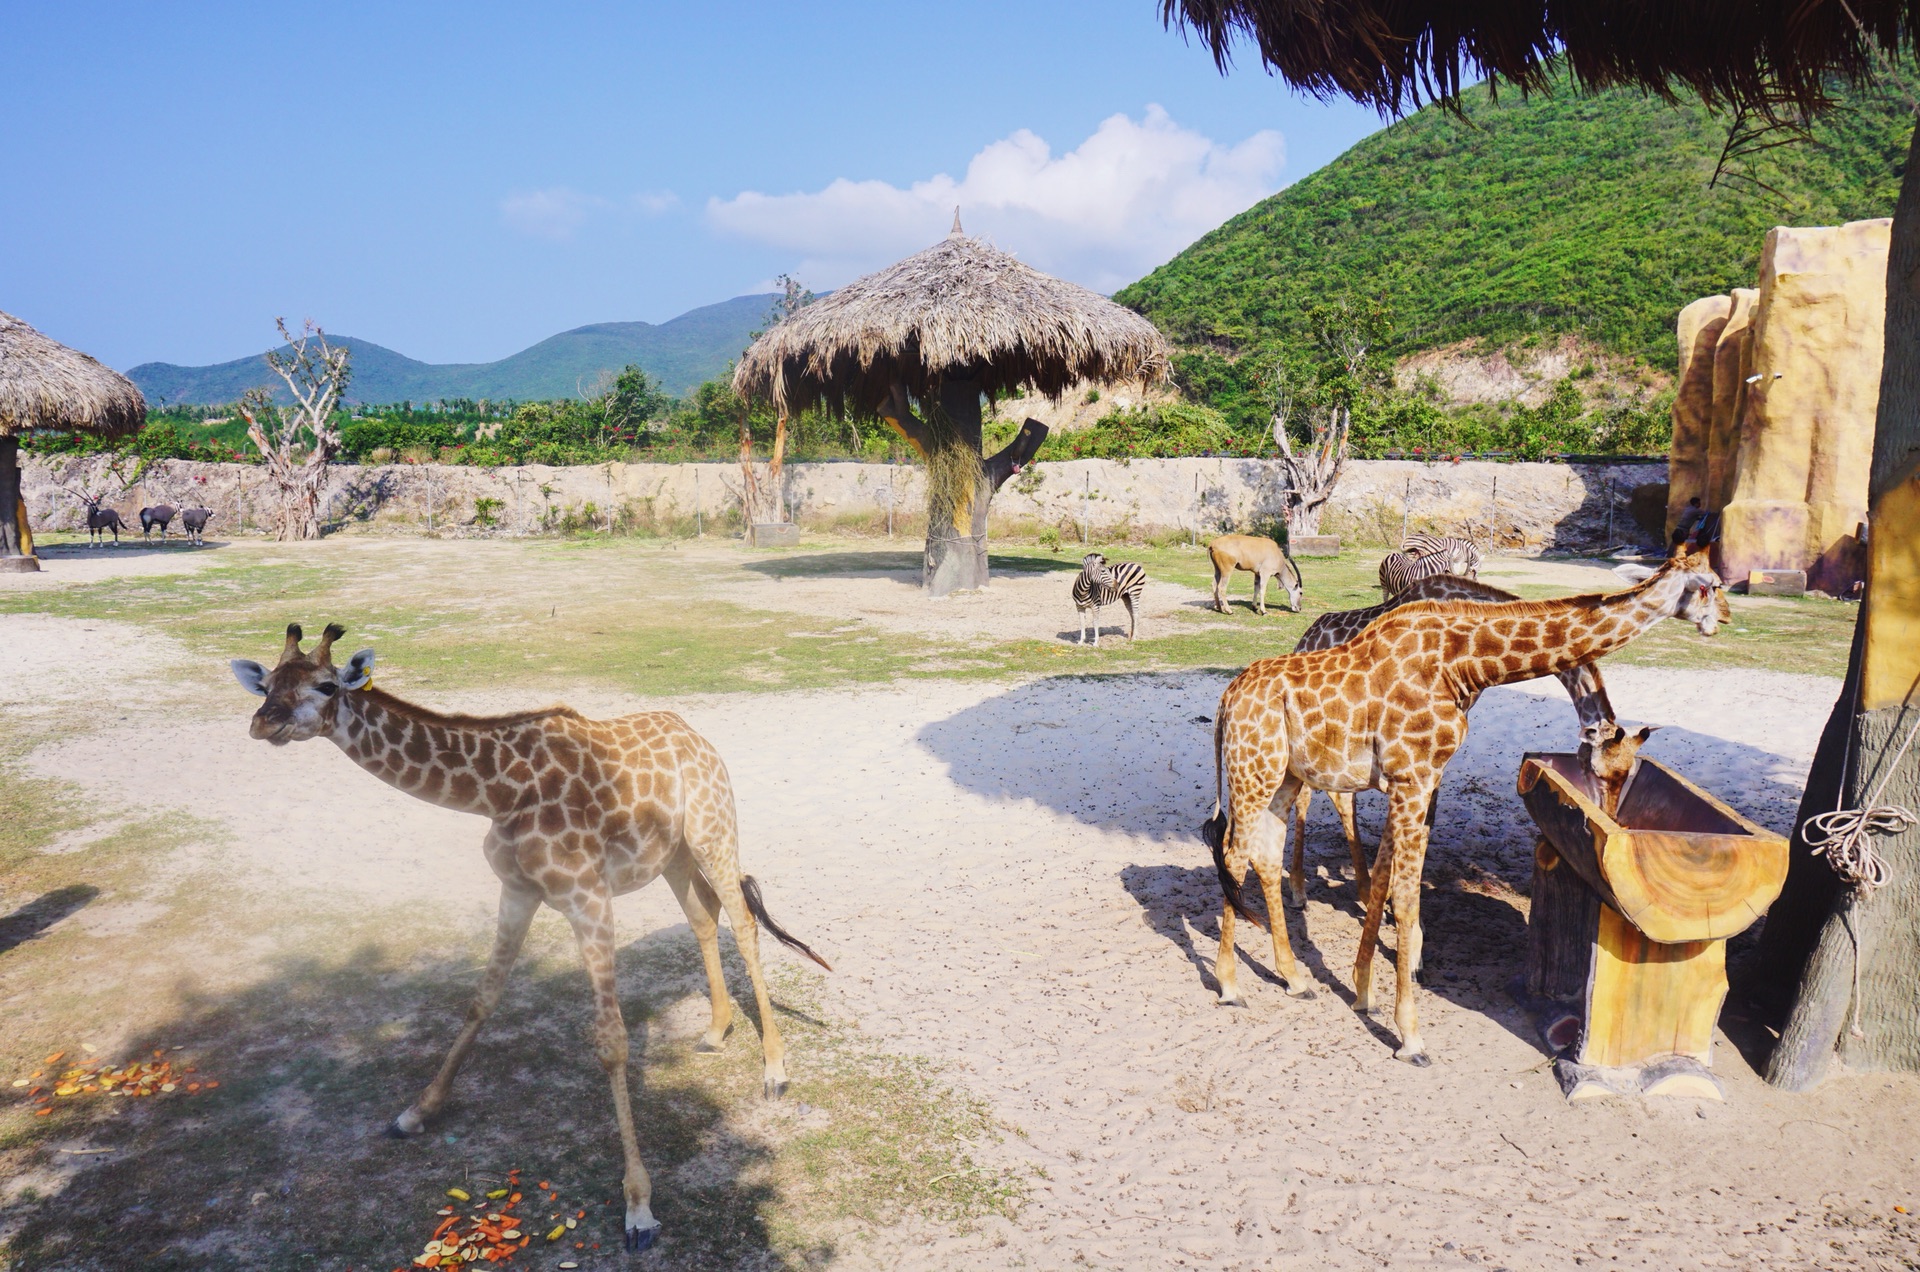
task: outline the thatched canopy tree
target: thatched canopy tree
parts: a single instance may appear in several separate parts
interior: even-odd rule
[[[1920,1071],[1920,819],[1920,743],[1920,427],[1920,133],[1905,162],[1891,233],[1884,358],[1869,490],[1869,578],[1846,681],[1819,745],[1797,821],[1787,885],[1767,918],[1753,990],[1784,1005],[1767,1079],[1794,1090],[1817,1084],[1837,1053],[1852,1068]],[[1320,98],[1345,96],[1396,115],[1428,99],[1449,100],[1481,74],[1524,92],[1547,90],[1553,65],[1564,65],[1580,90],[1630,84],[1669,98],[1685,90],[1750,121],[1788,121],[1826,109],[1834,80],[1880,78],[1911,102],[1920,95],[1908,69],[1920,30],[1920,0],[1613,0],[1607,3],[1502,3],[1468,0],[1162,0],[1162,19],[1200,38],[1224,73],[1241,44],[1292,86]]]
[[[23,500],[17,458],[19,436],[34,429],[87,432],[108,438],[136,433],[145,422],[146,408],[142,395],[131,381],[89,356],[55,342],[14,316],[0,311],[0,573],[38,570]]]
[[[815,404],[883,418],[927,461],[929,518],[923,585],[934,596],[987,585],[987,509],[994,491],[1031,460],[1048,433],[1045,425],[1028,418],[1012,443],[991,458],[982,453],[982,396],[1027,388],[1055,397],[1079,381],[1161,381],[1168,373],[1169,347],[1152,323],[1091,291],[1041,273],[961,229],[957,214],[952,232],[941,243],[836,290],[777,324],[749,349],[735,371],[734,388],[744,396],[770,397],[779,410],[793,414]]]

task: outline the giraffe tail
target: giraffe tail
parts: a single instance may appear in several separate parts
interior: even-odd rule
[[[808,958],[828,971],[834,970],[830,964],[803,942],[789,933],[771,918],[765,907],[757,880],[752,875],[743,875],[741,879],[741,889],[748,908],[757,922],[763,927],[778,941]]]

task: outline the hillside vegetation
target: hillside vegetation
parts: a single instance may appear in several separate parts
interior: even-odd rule
[[[1730,125],[1693,101],[1668,104],[1625,89],[1585,97],[1566,91],[1525,99],[1509,90],[1494,100],[1483,86],[1465,94],[1464,119],[1430,107],[1368,138],[1329,165],[1233,219],[1116,296],[1190,347],[1182,368],[1203,399],[1233,396],[1214,362],[1303,340],[1309,307],[1334,294],[1361,294],[1383,300],[1397,319],[1387,352],[1400,356],[1469,339],[1502,346],[1567,333],[1668,371],[1676,364],[1673,324],[1678,308],[1697,297],[1753,283],[1764,233],[1774,224],[1827,224],[1891,214],[1913,120],[1903,102],[1881,91],[1839,89],[1840,107],[1815,125],[1807,141],[1739,156],[1709,189]]]

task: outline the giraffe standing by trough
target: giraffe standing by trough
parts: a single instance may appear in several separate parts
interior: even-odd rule
[[[650,1209],[651,1185],[638,1150],[626,1075],[629,1042],[615,990],[612,899],[665,875],[699,943],[710,989],[712,1018],[700,1049],[716,1051],[729,1030],[731,1007],[717,941],[718,915],[724,905],[755,992],[763,1050],[764,1095],[776,1099],[787,1087],[783,1045],[760,968],[756,920],[776,938],[825,966],[825,961],[769,919],[754,880],[740,872],[734,800],[727,771],[715,749],[673,712],[651,712],[594,722],[563,706],[496,717],[443,715],[372,687],[373,650],[362,650],[336,670],[330,650],[345,629],[330,624],[309,657],[300,650],[301,628],[291,624],[276,667],[235,659],[231,668],[243,686],[266,700],[251,719],[250,736],[278,745],[325,736],[363,768],[398,789],[437,805],[492,818],[483,851],[502,884],[496,941],[476,998],[444,1063],[421,1097],[394,1120],[392,1134],[415,1135],[440,1109],[483,1023],[497,1005],[534,915],[544,901],[572,925],[595,993],[595,1052],[609,1077],[625,1162],[625,1247],[647,1249],[660,1229]]]
[[[1298,653],[1335,648],[1357,637],[1369,624],[1388,611],[1413,602],[1455,600],[1488,603],[1514,602],[1522,598],[1489,584],[1451,574],[1441,574],[1419,580],[1387,601],[1365,608],[1322,614],[1309,625],[1292,652]],[[1596,663],[1583,663],[1556,674],[1570,694],[1583,738],[1612,722],[1614,714]],[[1306,822],[1314,787],[1303,781],[1291,811],[1293,855],[1287,896],[1294,908],[1304,908],[1306,902],[1304,860]],[[1369,871],[1357,836],[1353,791],[1325,791],[1337,811],[1353,861],[1355,882],[1361,896],[1369,894]]]
[[[1616,593],[1498,604],[1422,602],[1395,609],[1339,648],[1257,661],[1229,683],[1216,715],[1215,746],[1221,804],[1201,832],[1214,853],[1225,898],[1215,973],[1221,1003],[1236,1002],[1235,914],[1259,925],[1240,898],[1241,881],[1251,865],[1269,896],[1279,895],[1285,863],[1285,824],[1275,810],[1288,809],[1303,782],[1331,792],[1381,788],[1390,796],[1387,829],[1374,870],[1354,974],[1355,1009],[1371,1010],[1371,959],[1389,893],[1400,936],[1395,960],[1397,1057],[1418,1065],[1429,1063],[1420,1033],[1412,974],[1420,959],[1419,887],[1427,838],[1426,811],[1445,766],[1466,736],[1468,711],[1485,687],[1557,673],[1619,649],[1664,617],[1682,617],[1708,636],[1718,629],[1721,582],[1701,553],[1671,560],[1638,585]],[[1283,923],[1270,924],[1276,971],[1294,996],[1307,995]]]

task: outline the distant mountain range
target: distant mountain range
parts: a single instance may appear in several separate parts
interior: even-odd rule
[[[476,364],[432,364],[414,360],[383,346],[349,336],[329,336],[330,341],[351,349],[352,380],[348,400],[361,403],[428,402],[452,398],[533,400],[571,397],[602,372],[614,372],[631,363],[641,366],[671,393],[684,396],[704,381],[722,375],[748,344],[750,333],[766,326],[774,294],[747,295],[692,310],[664,323],[616,322],[593,324],[562,332],[499,361]],[[194,367],[158,362],[140,364],[127,373],[152,404],[214,404],[234,401],[252,387],[285,390],[259,354],[220,364]]]

